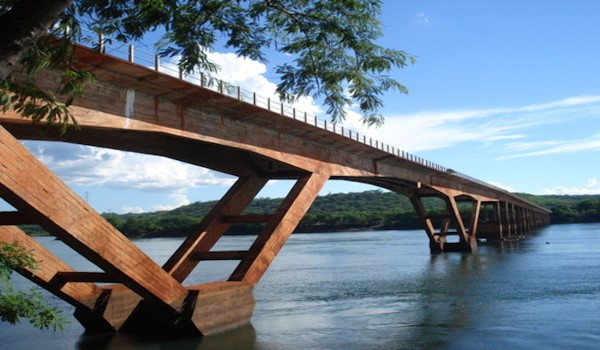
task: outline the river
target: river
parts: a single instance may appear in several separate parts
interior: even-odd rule
[[[27,322],[15,326],[0,324],[1,349],[330,349],[596,349],[600,347],[600,224],[551,225],[537,231],[534,235],[522,241],[480,245],[476,253],[430,254],[424,231],[397,231],[309,234],[296,234],[291,237],[254,292],[257,302],[251,325],[221,335],[174,340],[119,335],[86,335],[75,319],[60,332],[34,330]],[[179,244],[182,239],[147,239],[134,242],[161,264]],[[41,242],[73,265],[89,270],[88,266],[58,241],[45,237]],[[195,272],[186,282],[197,283],[205,279],[222,278],[231,266],[220,266],[207,261],[211,273],[205,276]],[[237,249],[249,245],[251,237],[224,237],[221,248]],[[71,317],[72,307],[53,297],[51,301],[65,310],[63,315]],[[25,287],[29,282],[15,276],[15,284]]]

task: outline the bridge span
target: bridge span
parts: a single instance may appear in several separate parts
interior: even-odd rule
[[[88,331],[160,331],[207,334],[218,332],[249,322],[255,303],[252,291],[328,180],[335,179],[371,184],[408,196],[421,220],[432,252],[472,251],[480,239],[512,239],[549,223],[549,211],[507,192],[360,135],[267,100],[261,104],[257,96],[219,82],[195,84],[163,72],[157,59],[154,69],[135,64],[131,48],[126,59],[81,46],[75,46],[79,69],[94,72],[98,80],[86,88],[85,97],[74,102],[70,109],[81,128],[62,135],[52,128],[41,134],[39,127],[11,111],[0,115],[0,197],[17,210],[0,213],[0,241],[17,242],[32,252],[40,263],[38,269],[24,272],[25,276],[76,307],[75,316]],[[237,176],[238,180],[163,266],[159,266],[71,190],[20,143],[19,139],[61,141],[163,156]],[[37,224],[100,268],[101,272],[78,271],[44,248],[19,228],[20,224]],[[268,181],[273,179],[295,180],[295,184],[276,211],[270,215],[245,213],[245,209]],[[220,251],[212,249],[230,226],[240,223],[262,223],[262,228],[248,250]],[[191,272],[208,260],[233,260],[239,262],[227,280],[189,286],[184,282]],[[36,77],[40,85],[52,90],[59,80],[58,72],[46,71]],[[427,204],[430,197],[444,204],[445,210],[433,212]]]

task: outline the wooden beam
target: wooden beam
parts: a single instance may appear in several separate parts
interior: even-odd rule
[[[430,245],[436,243],[435,238],[435,229],[430,218],[429,217],[420,197],[414,196],[410,196],[409,198],[425,230],[430,240]]]
[[[29,252],[37,263],[37,269],[26,269],[19,272],[25,277],[36,283],[57,296],[78,308],[93,309],[95,301],[101,294],[101,290],[94,284],[90,283],[72,284],[57,280],[56,277],[59,272],[75,272],[72,268],[16,226],[0,226],[0,241],[8,243],[15,243]]]
[[[242,260],[248,253],[248,251],[210,251],[208,252],[196,252],[191,254],[190,259],[197,261],[208,260]]]
[[[187,293],[186,289],[101,216],[36,158],[19,142],[0,125],[0,197],[25,215],[35,217],[46,231],[60,239],[80,254],[146,299],[162,304],[176,311],[180,310]]]
[[[460,237],[461,241],[468,242],[470,241],[470,239],[461,216],[457,203],[453,196],[448,196],[444,198],[447,205],[447,209],[450,214],[458,232]]]
[[[329,178],[329,175],[312,173],[299,179],[274,214],[272,219],[263,229],[251,247],[249,252],[245,259],[242,260],[229,279],[231,281],[239,281],[248,282],[253,284],[257,283],[264,274],[288,238],[295,229],[316,198],[323,186]]]
[[[502,240],[504,239],[504,227],[502,217],[501,204],[500,200],[494,204],[495,214],[497,221],[499,233],[499,239]]]
[[[170,273],[175,279],[181,282],[190,274],[200,261],[192,258],[192,254],[204,253],[208,252],[216,243],[227,230],[231,224],[223,222],[222,218],[230,216],[240,215],[263,187],[267,183],[268,179],[256,177],[240,178],[207,215],[203,220],[195,231],[182,244],[165,264],[162,268]]]
[[[5,225],[20,225],[33,224],[37,224],[37,222],[34,218],[17,211],[5,211],[0,213],[0,226]]]
[[[481,208],[481,201],[477,200],[476,199],[473,203],[472,211],[471,216],[469,232],[471,236],[476,238],[477,236],[478,231],[479,219]]]
[[[96,282],[113,283],[118,282],[114,277],[104,272],[90,272],[68,271],[60,271],[62,272],[57,272],[56,277],[57,278],[64,281],[65,283],[76,282],[82,283],[83,282]]]

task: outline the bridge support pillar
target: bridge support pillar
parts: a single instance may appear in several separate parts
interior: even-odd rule
[[[174,269],[166,270],[159,266],[97,213],[37,159],[19,142],[0,126],[0,197],[17,210],[8,212],[0,212],[0,241],[8,243],[15,242],[30,252],[35,260],[40,262],[35,270],[21,271],[26,277],[76,307],[75,316],[89,332],[119,331],[138,332],[167,332],[171,334],[211,334],[248,323],[256,303],[252,294],[254,283],[245,281],[209,283],[185,288],[176,277],[182,281],[191,269],[172,275]],[[264,238],[275,237],[282,246],[328,177],[311,174],[298,181],[289,200],[276,218],[274,234]],[[18,228],[19,224],[37,224],[72,248],[83,257],[99,267],[101,271],[76,271]],[[250,201],[267,180],[254,178],[242,180],[234,191],[235,196],[227,198],[227,206],[232,214],[244,209],[243,201]],[[262,274],[281,246],[274,246],[267,240],[265,249],[256,249],[257,258],[261,258],[258,270]],[[217,252],[209,257],[224,257],[226,261],[232,256],[239,256],[239,251],[229,252]],[[217,221],[221,223],[227,220],[220,209]],[[197,254],[189,259],[197,263],[203,257]],[[111,286],[101,286],[96,283],[116,283]],[[260,276],[255,272],[251,276],[255,279]],[[205,237],[205,231],[198,236]]]
[[[453,193],[447,193],[442,192],[435,197],[443,199],[445,205],[445,209],[443,213],[432,213],[427,209],[422,200],[423,198],[432,196],[420,195],[416,193],[409,197],[413,206],[425,229],[430,241],[430,250],[432,253],[451,252],[468,252],[476,250],[477,244],[476,235],[478,224],[478,218],[480,210],[480,203],[474,200],[471,210],[471,218],[469,228],[465,224],[465,219],[460,211],[456,197]],[[457,236],[459,241],[453,242],[448,242],[448,236]]]

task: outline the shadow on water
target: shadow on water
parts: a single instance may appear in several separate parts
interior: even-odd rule
[[[163,335],[110,333],[104,334],[82,334],[76,345],[76,349],[81,350],[128,349],[194,349],[198,350],[219,349],[226,350],[249,349],[257,349],[256,333],[254,328],[250,323],[237,329],[219,334],[203,337],[176,338]]]

